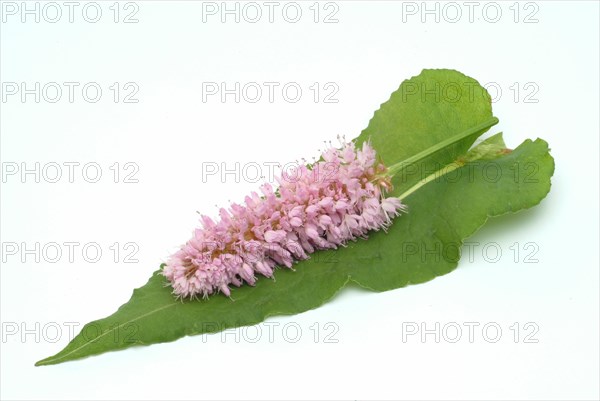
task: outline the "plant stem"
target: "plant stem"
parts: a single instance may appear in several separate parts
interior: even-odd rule
[[[436,172],[431,174],[414,185],[402,194],[398,196],[398,199],[402,200],[426,184],[445,175],[446,174],[459,168],[465,165],[464,163],[458,162],[452,162]]]
[[[404,160],[389,167],[386,175],[393,176],[407,167],[415,163],[420,161],[444,148],[462,140],[481,131],[496,125],[500,121],[495,117],[492,118],[483,123],[468,129],[463,132],[436,144],[420,152],[415,155]]]

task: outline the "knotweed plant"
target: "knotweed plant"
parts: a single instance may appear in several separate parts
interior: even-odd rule
[[[353,142],[347,142],[340,149],[330,148],[323,152],[319,161],[309,166],[300,165],[293,177],[283,174],[275,179],[279,185],[276,190],[268,183],[262,185],[259,193],[254,192],[245,198],[244,204],[233,203],[228,209],[220,208],[218,222],[206,216],[201,217],[202,227],[195,230],[191,239],[169,258],[163,272],[177,297],[186,298],[207,297],[218,292],[230,296],[230,285],[238,287],[245,283],[254,285],[258,275],[272,277],[276,266],[292,267],[295,262],[307,259],[317,250],[335,249],[359,238],[366,238],[368,231],[385,230],[405,208],[398,198],[384,196],[391,188],[391,177],[386,166],[377,159],[376,152],[367,141],[358,149]]]
[[[356,285],[372,291],[385,291],[430,280],[455,268],[458,262],[450,254],[424,260],[421,252],[406,252],[399,244],[418,240],[420,249],[446,249],[464,241],[491,217],[536,206],[550,190],[554,164],[547,142],[541,139],[526,140],[513,151],[508,150],[500,132],[475,145],[476,140],[499,121],[492,113],[490,96],[477,81],[455,70],[426,70],[404,82],[375,113],[356,143],[341,143],[339,148],[328,148],[317,162],[299,167],[292,175],[281,174],[273,185],[266,184],[237,204],[221,209],[217,221],[204,216],[190,239],[155,272],[145,285],[135,290],[130,300],[110,316],[91,322],[59,353],[37,362],[37,366],[53,364],[137,345],[172,341],[178,338],[256,324],[269,316],[300,313],[323,304],[351,281]],[[331,269],[323,260],[308,264],[300,262],[318,250],[339,248],[357,239],[351,248],[337,250],[343,262]],[[432,88],[471,88],[470,95],[453,98],[430,96]],[[270,285],[260,276],[273,277],[275,268],[293,268],[295,263],[302,280],[295,273],[280,274],[276,283]],[[233,287],[255,285],[234,302],[227,302]],[[525,168],[533,163],[537,166],[535,180],[524,182]],[[494,183],[487,179],[486,172],[490,166],[501,173]],[[357,240],[389,227],[387,235],[373,236],[366,241]],[[179,302],[184,299],[209,297],[205,302]],[[410,206],[411,214],[405,213],[404,201]],[[327,285],[314,285],[319,280],[327,280]],[[364,140],[372,137],[374,148]],[[134,328],[133,338],[129,335],[128,328]],[[392,177],[397,188],[391,190]],[[363,254],[364,260],[352,260]]]

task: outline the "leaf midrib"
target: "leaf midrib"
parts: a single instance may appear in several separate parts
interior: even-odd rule
[[[51,357],[38,362],[35,364],[36,366],[47,365],[65,358],[80,350],[84,348],[103,337],[119,329],[125,325],[129,324],[161,311],[176,305],[177,304],[173,303],[168,305],[157,308],[130,320],[124,322],[107,330],[97,337],[90,341],[84,343],[70,352],[66,353],[59,357]]]

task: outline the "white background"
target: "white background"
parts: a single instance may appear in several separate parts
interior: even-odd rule
[[[435,14],[424,14],[422,3],[337,1],[333,6],[321,3],[317,24],[311,2],[301,3],[302,17],[296,24],[284,20],[281,2],[269,23],[266,6],[259,2],[263,15],[257,23],[250,8],[237,24],[233,16],[203,14],[203,2],[138,1],[128,6],[121,2],[116,24],[113,2],[101,3],[102,17],[93,24],[94,10],[81,1],[70,23],[67,6],[57,2],[63,18],[52,24],[56,9],[39,2],[40,21],[22,12],[20,3],[2,2],[1,51],[1,155],[3,174],[1,201],[2,244],[81,243],[71,264],[66,254],[56,263],[3,252],[1,275],[1,398],[6,399],[384,398],[427,399],[599,399],[598,261],[598,36],[599,7],[597,2],[478,3],[472,11],[463,3],[426,3]],[[84,323],[114,313],[178,245],[186,241],[197,222],[196,210],[215,215],[215,206],[239,199],[260,184],[216,175],[202,183],[201,163],[287,162],[317,156],[324,140],[334,140],[337,133],[357,137],[378,107],[403,80],[419,73],[422,68],[455,68],[475,78],[495,91],[494,113],[502,121],[492,132],[504,131],[507,145],[515,147],[525,139],[541,137],[548,141],[557,164],[550,195],[536,208],[488,222],[470,241],[479,243],[471,259],[464,257],[456,271],[425,284],[379,294],[348,288],[325,306],[296,316],[271,318],[273,338],[263,324],[261,338],[255,344],[256,328],[220,335],[188,337],[171,343],[125,350],[54,366],[34,368],[34,362],[60,351],[69,341],[69,323],[79,332]],[[203,82],[241,82],[299,83],[304,93],[296,104],[285,100],[277,89],[272,104],[265,93],[258,103],[211,96],[202,102]],[[38,161],[54,177],[53,163],[78,162],[72,184],[64,165],[59,183],[35,182],[35,175],[6,175],[15,163],[32,168]],[[5,89],[25,81],[26,85],[79,82],[70,103],[66,86],[58,102],[49,103],[55,92],[36,95],[9,95]],[[454,323],[464,328],[459,342],[449,343],[450,331],[436,343],[434,335],[402,337],[409,325],[452,328]],[[128,252],[122,249],[115,264],[111,244],[137,243],[136,263],[122,263]],[[136,103],[114,102],[114,82],[125,96],[125,83],[137,84]],[[96,242],[104,252],[97,264],[84,261],[80,246]],[[97,183],[87,183],[80,167],[91,161],[99,164],[103,175]],[[81,88],[92,81],[104,91],[96,104],[83,98]],[[486,341],[481,328],[488,322],[503,329],[498,342]],[[337,84],[336,103],[324,103],[323,84]],[[139,183],[123,183],[128,161],[140,168],[133,176]],[[483,246],[494,242],[503,255],[493,264],[494,253],[482,254]],[[316,104],[309,86],[318,81],[322,90]],[[467,322],[478,323],[472,343],[468,340]],[[133,10],[138,23],[123,23],[123,18]],[[323,23],[324,16],[335,10],[336,23]],[[536,248],[535,263],[525,263],[525,257]],[[115,184],[113,164],[117,161],[121,173]],[[302,330],[299,340],[292,343],[297,327]]]

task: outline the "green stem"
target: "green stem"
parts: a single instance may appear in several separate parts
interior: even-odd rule
[[[445,175],[465,165],[464,163],[456,162],[452,162],[441,169],[423,179],[403,193],[397,197],[402,200],[420,188],[428,183]]]
[[[492,118],[483,123],[468,129],[463,132],[438,143],[422,151],[411,157],[389,167],[386,175],[393,176],[407,167],[424,159],[446,147],[449,146],[481,131],[489,128],[497,124],[500,121],[495,117]]]

